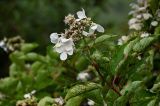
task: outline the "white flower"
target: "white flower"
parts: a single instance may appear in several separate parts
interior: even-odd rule
[[[50,35],[50,39],[52,43],[57,43],[58,42],[58,38],[59,38],[57,33],[53,33]]]
[[[123,36],[119,39],[118,40],[118,45],[122,45],[126,42],[128,41],[128,36]]]
[[[27,99],[31,99],[31,97],[30,93],[28,93],[24,95],[24,98]]]
[[[82,7],[82,11],[78,11],[77,13],[78,19],[75,20],[78,21],[79,21],[85,18],[87,18],[85,14],[85,11]]]
[[[67,39],[63,37],[60,37],[58,40],[58,41],[54,47],[56,52],[60,53],[60,59],[62,60],[66,60],[67,59],[67,55],[72,55],[73,54],[74,44],[72,38]]]
[[[58,97],[60,98],[55,98],[54,101],[60,105],[63,105],[64,103],[64,101],[62,97]]]
[[[141,36],[142,38],[147,37],[150,35],[149,33],[145,32],[141,34]]]
[[[158,24],[158,22],[156,21],[152,21],[151,24],[153,26],[157,26]]]
[[[95,104],[95,102],[93,100],[89,99],[88,98],[88,102],[87,102],[89,106],[94,106]]]
[[[142,24],[140,23],[136,23],[131,25],[130,24],[129,29],[141,30],[142,28]]]
[[[103,33],[104,33],[104,28],[100,25],[95,23],[91,23],[93,24],[90,26],[89,32],[84,31],[81,33],[85,36],[89,36],[93,35],[95,31],[97,31]]]
[[[82,72],[78,74],[77,79],[78,80],[83,81],[83,82],[87,81],[90,77],[89,73],[85,72]]]
[[[146,13],[142,14],[144,19],[147,20],[150,18],[152,18],[152,15],[149,13]]]
[[[142,17],[142,15],[140,14],[136,16],[136,18],[141,19]]]
[[[35,90],[31,91],[31,92],[24,95],[24,98],[27,99],[31,99],[32,97],[36,92],[36,90]]]
[[[140,22],[136,19],[138,18],[131,18],[128,23],[128,25],[131,25],[137,23],[135,22]]]
[[[4,41],[2,41],[4,40],[0,41],[0,48],[1,48],[6,52],[8,52],[8,50]]]
[[[136,58],[139,60],[143,59],[142,58],[140,55]]]

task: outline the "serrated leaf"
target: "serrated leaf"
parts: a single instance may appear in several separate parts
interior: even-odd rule
[[[142,82],[143,81],[136,81],[132,82],[128,84],[127,83],[127,87],[126,85],[121,91],[121,94],[125,95],[126,93],[129,94],[133,92],[140,86],[141,86]]]
[[[95,40],[95,44],[104,42],[104,41],[114,37],[117,37],[117,35],[103,35],[99,37]]]
[[[98,84],[90,82],[90,83],[76,85],[70,89],[69,90],[67,93],[67,94],[65,98],[65,100],[69,100],[69,99],[82,94],[96,89],[99,89],[100,87]]]
[[[135,45],[138,40],[139,39],[135,39],[132,41],[130,41],[124,49],[124,55],[128,55],[132,50],[134,45]]]
[[[145,49],[145,48],[151,44],[154,39],[153,37],[146,37],[148,38],[144,38],[142,39],[134,45],[133,50],[136,52],[140,52]]]

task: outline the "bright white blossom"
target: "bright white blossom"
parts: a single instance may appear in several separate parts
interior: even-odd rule
[[[4,41],[0,41],[0,48],[1,48],[6,52],[8,52],[8,50]]]
[[[152,18],[152,15],[149,13],[144,13],[143,16],[144,20],[149,20],[147,19]]]
[[[87,104],[90,106],[94,106],[95,104],[95,102],[93,100],[89,99],[88,100]]]
[[[72,55],[73,54],[74,44],[72,38],[67,39],[63,37],[60,37],[58,40],[58,41],[54,47],[56,52],[60,53],[60,59],[62,60],[66,60],[67,59],[67,55]]]
[[[155,27],[156,25],[157,27],[158,23],[157,21],[153,21],[152,20],[151,25]]]
[[[31,91],[31,92],[24,95],[24,98],[27,99],[31,99],[31,98],[36,92],[36,90],[35,90]]]
[[[149,33],[145,32],[141,34],[141,36],[142,38],[147,37],[150,35]]]
[[[100,25],[95,23],[91,23],[93,24],[90,26],[89,32],[84,31],[81,33],[85,36],[89,36],[93,35],[95,31],[97,31],[103,33],[104,33],[104,28]]]
[[[87,18],[85,14],[85,12],[83,8],[82,7],[82,11],[78,11],[77,13],[78,19],[75,20],[79,21],[83,19],[86,18]]]
[[[139,60],[143,59],[142,58],[140,55],[136,58]]]
[[[78,80],[83,81],[83,82],[87,81],[90,77],[89,73],[85,72],[82,72],[78,74],[77,79]]]
[[[55,44],[56,43],[58,42],[58,38],[59,38],[57,33],[52,33],[50,36],[50,38],[51,42]]]
[[[58,97],[60,98],[55,98],[54,100],[57,104],[62,105],[64,104],[64,101],[62,97]]]

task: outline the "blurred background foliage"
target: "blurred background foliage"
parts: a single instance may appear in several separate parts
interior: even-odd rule
[[[127,19],[128,21],[128,11],[130,10],[129,5],[129,1],[127,0],[73,0],[0,0],[0,15],[1,13],[0,22],[0,37],[1,41],[4,37],[11,37],[19,35],[27,42],[35,42],[39,44],[39,48],[37,48],[37,52],[44,54],[45,54],[46,48],[50,43],[49,37],[52,32],[56,32],[58,33],[63,32],[65,27],[66,27],[63,21],[64,17],[70,13],[75,13],[83,8],[85,9],[87,16],[91,17],[91,18],[99,24],[101,24],[106,29],[106,33],[109,33],[121,35],[126,34],[128,30]],[[6,54],[1,48],[0,50],[0,58],[4,61],[0,61],[0,66],[2,71],[0,71],[1,77],[3,77],[7,75],[8,71],[6,73],[6,70],[8,70],[9,63],[8,54]]]

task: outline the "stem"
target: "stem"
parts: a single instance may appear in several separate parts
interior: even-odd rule
[[[91,61],[92,66],[94,66],[94,68],[95,68],[97,72],[100,77],[100,78],[102,81],[102,85],[104,85],[105,84],[110,86],[112,90],[118,94],[120,96],[121,96],[120,92],[119,92],[117,88],[116,90],[116,87],[114,85],[110,84],[106,81],[104,77],[101,73],[99,69],[99,67],[97,63],[93,60],[94,61]],[[87,56],[88,54],[88,58],[90,58],[92,60],[90,56],[89,46],[88,46],[86,41],[84,37],[83,38],[84,42],[87,46],[88,50],[86,51],[88,51]]]
[[[98,64],[94,61],[93,61],[92,65],[94,66],[99,75],[103,82],[110,86],[112,90],[118,94],[120,96],[121,96],[120,91],[119,93],[118,89],[116,89],[116,87],[114,85],[110,84],[106,81],[104,77],[100,72]]]

